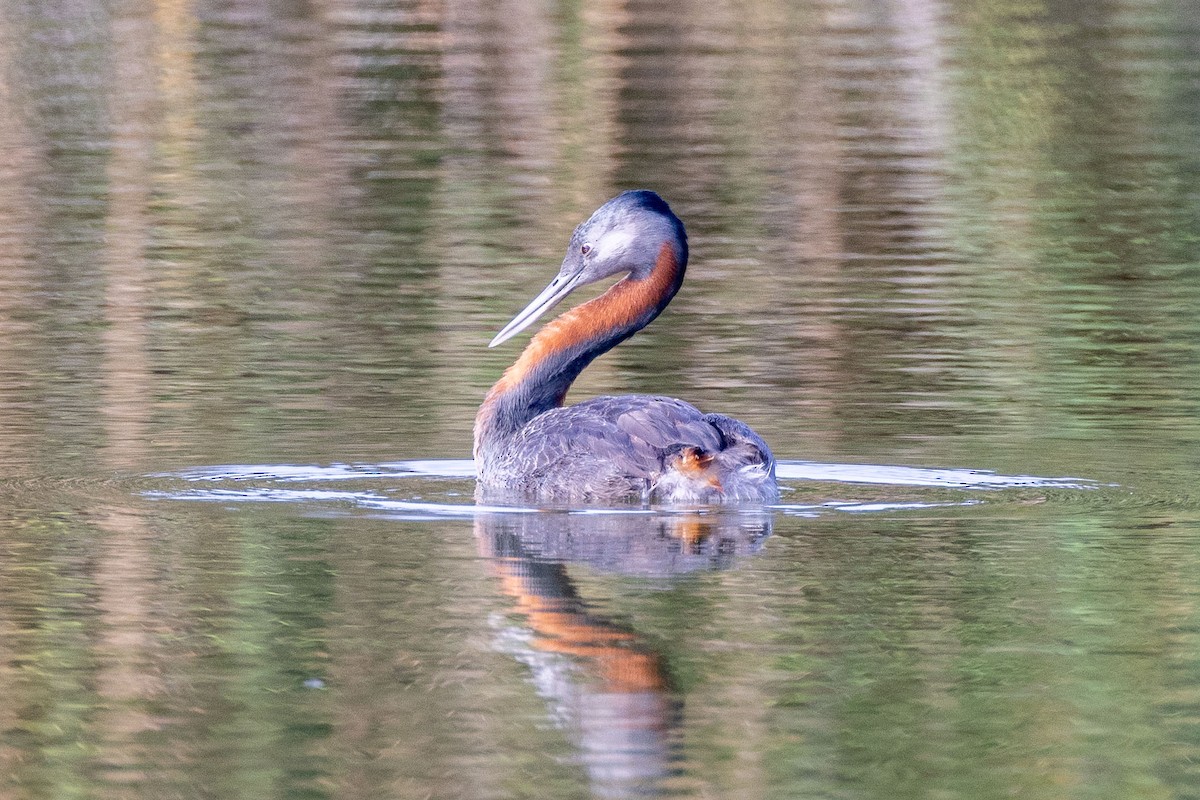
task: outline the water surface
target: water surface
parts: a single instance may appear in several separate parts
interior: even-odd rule
[[[0,797],[574,798],[585,797],[1200,797],[1200,400],[1200,7],[1190,0],[1098,4],[881,2],[548,4],[215,2],[122,4],[0,2],[0,683]],[[474,407],[520,347],[485,344],[553,275],[572,227],[608,196],[635,186],[658,190],[688,225],[692,257],[684,290],[653,327],[588,369],[571,398],[610,392],[663,392],[752,423],[780,456],[784,499],[772,509],[501,509],[474,506],[469,457]]]

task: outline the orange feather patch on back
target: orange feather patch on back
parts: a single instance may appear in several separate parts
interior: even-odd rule
[[[550,322],[535,335],[516,362],[508,368],[489,393],[489,397],[509,390],[523,381],[534,368],[555,353],[568,349],[608,331],[628,326],[662,299],[678,281],[680,266],[677,255],[669,242],[663,242],[654,269],[643,279],[624,278],[599,297],[569,310]]]
[[[714,455],[707,453],[695,447],[687,447],[681,453],[674,465],[677,470],[682,474],[693,480],[702,480],[710,487],[721,490],[722,486],[716,473],[709,470],[714,460]]]

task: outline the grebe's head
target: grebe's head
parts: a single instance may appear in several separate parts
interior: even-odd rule
[[[560,271],[553,281],[492,340],[488,347],[494,347],[522,331],[577,288],[617,274],[627,274],[636,279],[646,277],[654,267],[664,244],[671,244],[681,267],[687,260],[687,244],[684,226],[661,197],[649,190],[627,191],[608,201],[575,229]]]

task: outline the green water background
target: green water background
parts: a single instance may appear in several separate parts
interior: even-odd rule
[[[613,796],[904,798],[1180,798],[1200,796],[1200,14],[1196,2],[566,2],[24,2],[0,0],[0,742],[0,798],[557,798]],[[145,495],[178,482],[146,475],[209,464],[352,463],[468,456],[475,404],[517,351],[485,343],[553,274],[572,227],[608,196],[634,186],[657,189],[687,223],[693,257],[684,291],[651,329],[593,365],[572,393],[668,393],[751,422],[782,458],[1078,476],[1105,484],[1098,490],[944,491],[794,481],[785,501],[973,501],[973,506],[774,517],[770,536],[704,568],[663,577],[564,556],[553,579],[582,598],[556,635],[506,569],[542,561],[504,554],[491,523],[383,518],[338,506],[169,503]],[[652,662],[663,714],[641,759],[663,767],[632,781],[604,775],[567,697],[603,683],[597,652],[556,654],[560,692],[538,683],[542,654],[585,630]],[[469,480],[360,482],[397,497],[469,502]],[[711,533],[666,525],[658,538],[695,543]],[[605,733],[629,722],[615,711],[598,717]]]

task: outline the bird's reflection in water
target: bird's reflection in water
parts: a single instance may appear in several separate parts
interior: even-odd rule
[[[486,514],[476,517],[475,530],[481,553],[488,558],[504,592],[513,599],[520,619],[515,626],[510,618],[501,624],[501,646],[530,667],[535,686],[549,704],[551,716],[577,748],[595,796],[612,798],[656,796],[672,769],[672,751],[683,708],[672,687],[664,657],[636,630],[608,619],[578,594],[568,566],[581,563],[596,571],[662,579],[697,571],[727,568],[739,557],[756,552],[771,530],[770,514],[674,514],[670,515],[541,513],[537,514]]]

